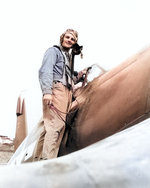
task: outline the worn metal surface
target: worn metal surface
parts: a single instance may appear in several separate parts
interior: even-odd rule
[[[130,128],[111,136],[79,151],[73,153],[59,158],[49,160],[23,164],[19,165],[5,166],[0,166],[0,187],[9,188],[15,187],[24,188],[78,188],[84,188],[82,187],[91,188],[149,188],[150,186],[150,126],[150,118],[141,123],[131,127]]]
[[[150,111],[150,46],[131,57],[121,64],[113,69],[109,71],[102,76],[96,78],[85,87],[82,92],[77,99],[79,104],[79,108],[78,112],[74,116],[75,119],[69,122],[70,126],[68,133],[68,139],[66,145],[61,145],[60,155],[74,151],[78,150],[105,138],[117,132],[127,126],[126,125],[133,121],[137,118],[145,114]],[[72,113],[70,117],[72,119]]]

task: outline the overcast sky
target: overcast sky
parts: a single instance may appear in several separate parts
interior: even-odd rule
[[[80,70],[95,63],[97,63],[107,70],[114,67],[150,43],[150,13],[149,9],[150,5],[150,0],[78,0],[74,1],[70,0],[4,0],[0,2],[0,62],[1,66],[0,73],[0,84],[1,88],[0,107],[1,120],[0,127],[0,135],[8,136],[13,138],[15,136],[16,122],[16,111],[17,99],[21,92],[24,91],[25,101],[26,99],[28,127],[29,133],[37,123],[42,115],[42,95],[39,84],[38,77],[38,71],[41,65],[44,52],[50,47],[58,44],[60,35],[68,28],[73,28],[79,32],[79,44],[83,46],[83,60],[78,57],[75,60],[75,69]]]

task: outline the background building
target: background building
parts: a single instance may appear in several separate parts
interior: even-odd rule
[[[13,154],[14,152],[14,139],[11,139],[6,136],[1,136],[0,134],[0,165],[6,164],[9,160]]]

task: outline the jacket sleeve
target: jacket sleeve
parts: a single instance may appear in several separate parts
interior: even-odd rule
[[[57,60],[57,55],[55,50],[52,46],[52,48],[49,48],[45,53],[43,59],[42,65],[39,71],[39,80],[41,88],[43,95],[46,94],[52,94],[53,78],[53,69],[55,64]]]

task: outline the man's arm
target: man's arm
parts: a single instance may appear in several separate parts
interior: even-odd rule
[[[53,98],[52,95],[53,77],[53,68],[56,62],[56,53],[54,49],[55,48],[50,48],[45,52],[43,60],[42,65],[39,71],[39,80],[41,88],[43,95],[43,99],[45,104],[52,104],[53,100],[51,99]]]
[[[41,88],[43,95],[48,94],[52,94],[53,74],[53,66],[55,65],[56,61],[56,53],[54,49],[55,48],[50,48],[45,52],[43,60],[42,65],[39,71],[39,80]]]

